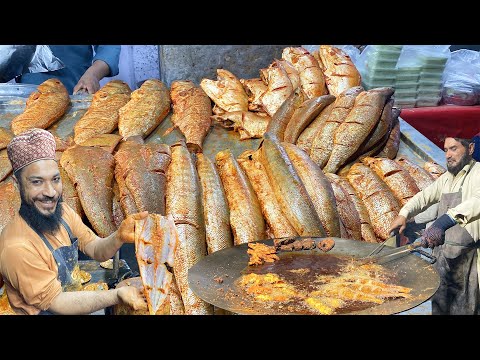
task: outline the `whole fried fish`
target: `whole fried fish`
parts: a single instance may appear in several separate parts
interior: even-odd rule
[[[337,208],[334,192],[330,182],[322,171],[311,159],[306,153],[295,145],[284,142],[281,144],[284,148],[303,184],[309,196],[320,219],[327,236],[334,237],[341,237],[340,231],[339,214]]]
[[[321,168],[323,168],[327,162],[334,146],[334,139],[335,133],[342,122],[343,123],[354,106],[356,97],[365,90],[359,86],[347,90],[339,95],[335,100],[330,114],[323,124],[319,126],[319,128],[312,140],[309,154],[313,161]]]
[[[427,171],[404,156],[400,156],[394,160],[405,169],[410,175],[414,180],[418,188],[422,190],[435,181]]]
[[[298,235],[295,229],[290,223],[285,215],[282,211],[275,196],[264,167],[260,161],[260,150],[255,151],[247,150],[238,157],[238,162],[246,174],[258,198],[262,211],[263,215],[274,238],[280,238]]]
[[[359,197],[363,202],[368,212],[374,232],[379,239],[384,240],[389,237],[389,229],[390,225],[397,215],[400,209],[400,204],[384,181],[381,180],[375,172],[366,165],[361,163],[355,163],[350,169],[346,177]]]
[[[242,171],[237,161],[229,149],[227,149],[217,153],[215,157],[216,166],[224,188],[229,207],[230,217],[230,222],[233,234],[234,244],[238,245],[266,238],[265,229],[265,224],[259,202],[254,190],[246,175]]]
[[[173,109],[172,122],[182,133],[185,136],[187,148],[193,152],[201,152],[204,140],[207,134],[210,129],[211,123],[212,108],[210,99],[202,89],[190,81],[174,81],[171,86],[171,94]]]
[[[435,179],[439,177],[444,173],[446,172],[446,169],[444,167],[433,161],[427,161],[423,164],[423,168]]]
[[[0,234],[3,229],[13,218],[15,214],[19,209],[21,204],[21,200],[19,191],[15,187],[12,181],[0,182]]]
[[[67,173],[70,179],[75,186],[83,209],[88,219],[96,233],[102,237],[107,237],[117,229],[113,217],[113,186],[115,161],[113,155],[102,149],[97,147],[74,146],[64,151],[60,159],[60,163]]]
[[[387,158],[375,157],[366,157],[361,161],[375,171],[376,174],[385,182],[402,206],[406,204],[414,195],[420,191],[414,180],[406,170],[393,160]]]
[[[339,168],[354,154],[376,125],[379,120],[386,102],[387,102],[394,92],[393,88],[385,87],[387,88],[377,88],[370,90],[361,92],[355,99],[354,105],[343,122],[338,127],[335,132],[334,139],[333,148],[327,163],[324,168],[324,172],[336,173]]]
[[[70,103],[70,98],[67,90],[61,81],[54,78],[52,78],[45,81],[37,87],[37,91],[31,93],[26,102],[26,106],[25,110],[11,121],[11,128],[14,134],[17,135],[31,128],[40,128],[45,129],[49,127],[64,115]]]
[[[300,76],[300,87],[308,99],[328,94],[324,76],[318,62],[307,50],[302,47],[286,47],[282,53],[282,58],[292,64],[298,72]]]
[[[260,160],[265,169],[274,193],[282,211],[300,236],[325,236],[326,233],[312,201],[306,189],[285,149],[280,143],[278,138],[266,131],[263,143],[262,142]]]
[[[125,105],[130,99],[131,90],[127,83],[120,80],[112,80],[107,83],[94,94],[90,105],[86,113],[78,120],[74,126],[74,139],[75,143],[82,145],[84,141],[97,135],[108,134],[113,132],[118,127],[119,113],[119,109]]]
[[[197,172],[191,155],[183,142],[171,145],[172,160],[167,171],[166,202],[166,213],[173,216],[179,237],[179,243],[175,254],[174,267],[174,273],[182,298],[186,314],[213,314],[213,306],[207,303],[193,293],[188,283],[188,270],[206,255],[205,223],[203,218],[201,190]]]
[[[261,96],[267,91],[267,86],[265,82],[260,78],[255,78],[251,79],[239,79],[242,84],[248,97],[248,111],[259,111],[264,112],[263,107],[261,101]]]
[[[231,231],[229,208],[223,186],[215,165],[208,157],[201,153],[198,153],[196,165],[202,191],[202,200],[205,223],[206,233],[207,250],[208,254],[233,246],[233,239]]]
[[[132,136],[139,135],[145,138],[161,123],[170,111],[171,102],[169,90],[164,83],[156,79],[148,79],[142,84],[140,88],[132,92],[130,99],[125,105],[118,110],[119,114],[118,124],[119,134],[125,139]]]
[[[334,107],[335,102],[325,107],[320,113],[307,127],[299,136],[297,140],[296,145],[306,152],[306,153],[310,155],[311,148],[313,140],[319,130],[323,125],[329,117],[331,112]]]
[[[381,151],[376,155],[380,157],[385,157],[390,159],[394,159],[397,155],[399,149],[400,143],[400,134],[401,136],[400,123],[398,117],[393,117],[393,125],[386,143]]]
[[[120,201],[124,214],[127,215],[143,211],[165,215],[165,201],[166,173],[171,160],[171,154],[170,147],[165,144],[139,144],[133,141],[126,140],[115,154],[115,178],[118,184],[120,193]]]
[[[222,110],[226,112],[239,111],[248,111],[248,96],[241,82],[234,74],[227,70],[223,69],[217,69],[217,80],[203,79],[201,80],[200,85],[203,90],[214,103]]]
[[[342,50],[336,47],[327,45],[321,45],[319,48],[319,55],[321,60],[323,73],[325,77],[325,82],[328,88],[329,93],[335,96],[337,96],[346,90],[361,84],[361,76],[358,70],[352,61],[349,55]]]
[[[272,118],[281,106],[291,95],[295,90],[293,87],[287,72],[281,62],[275,60],[265,71],[264,80],[267,85],[267,91],[261,96],[260,100],[262,103],[264,109]]]
[[[284,137],[285,130],[288,124],[296,109],[302,105],[304,98],[301,90],[297,88],[281,105],[279,109],[275,113],[271,119],[267,127],[266,132],[270,133],[281,141],[283,141]]]

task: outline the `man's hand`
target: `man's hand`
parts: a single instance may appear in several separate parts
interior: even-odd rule
[[[402,234],[406,226],[406,219],[404,216],[398,215],[392,222],[390,226],[389,233],[390,234],[396,230],[397,229],[399,229],[399,233]]]
[[[126,219],[123,220],[119,227],[118,232],[118,237],[122,243],[132,243],[135,241],[134,237],[135,225],[135,220],[141,220],[147,218],[148,214],[148,211],[144,211],[139,213],[129,215]]]
[[[444,244],[445,238],[445,231],[451,227],[457,224],[449,215],[445,214],[435,220],[430,227],[426,229],[424,234],[421,238],[422,247],[427,248],[427,247],[432,249],[437,246]]]
[[[74,95],[78,93],[85,92],[89,92],[87,93],[92,94],[94,93],[100,89],[100,84],[98,78],[94,75],[87,72],[79,79],[79,80],[75,87],[74,86],[73,93]]]
[[[121,303],[129,306],[135,310],[147,310],[148,308],[147,302],[145,297],[142,291],[133,286],[123,286],[118,289],[118,297]]]

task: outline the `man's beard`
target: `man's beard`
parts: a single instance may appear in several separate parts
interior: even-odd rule
[[[61,225],[60,220],[63,214],[63,207],[60,205],[63,200],[61,195],[58,201],[55,210],[53,214],[47,216],[40,213],[36,207],[32,204],[30,204],[26,201],[22,187],[23,186],[19,186],[20,190],[21,202],[19,213],[26,222],[31,227],[38,232],[44,234],[55,234],[59,230]]]
[[[464,166],[468,164],[472,159],[472,157],[467,151],[462,158],[460,160],[457,165],[449,165],[447,161],[447,170],[455,176],[462,170]]]

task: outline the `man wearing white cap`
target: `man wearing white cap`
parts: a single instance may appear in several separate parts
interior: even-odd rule
[[[57,162],[55,158],[55,141],[52,134],[43,129],[31,129],[13,138],[6,149],[13,168],[15,181],[19,188],[21,199],[21,207],[11,222],[7,224],[0,235],[0,273],[4,278],[6,292],[12,309],[18,314],[88,314],[119,303],[125,303],[136,309],[147,309],[144,295],[134,287],[125,287],[104,291],[79,291],[81,287],[80,278],[74,275],[78,268],[78,249],[97,261],[104,261],[112,257],[125,242],[134,242],[134,220],[146,217],[147,212],[131,215],[124,220],[116,232],[105,238],[98,237],[82,221],[78,214],[62,200],[62,183]]]

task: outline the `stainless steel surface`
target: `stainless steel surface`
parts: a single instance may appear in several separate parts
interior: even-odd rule
[[[239,290],[234,283],[241,275],[247,266],[249,258],[247,253],[248,243],[218,251],[203,258],[189,270],[189,285],[194,292],[204,300],[220,308],[239,314],[296,314],[295,309],[286,309],[280,313],[275,310],[260,306],[252,300],[239,294]],[[382,265],[397,276],[396,285],[412,288],[411,298],[401,298],[387,301],[382,304],[373,306],[365,310],[353,311],[347,314],[393,314],[403,312],[419,305],[428,300],[437,291],[439,284],[439,278],[438,274],[431,264],[412,254],[407,254],[399,261],[391,261]],[[336,246],[326,254],[340,255],[358,258],[364,257],[378,245],[371,243],[337,238],[333,238]],[[301,254],[313,254],[318,255],[318,261],[322,261],[323,252],[316,248],[312,250],[302,251]],[[273,245],[273,241],[271,239],[259,241],[268,245]],[[386,254],[395,249],[389,248],[384,248],[381,253]],[[318,241],[322,238],[312,238]],[[222,281],[218,281],[219,277]]]

